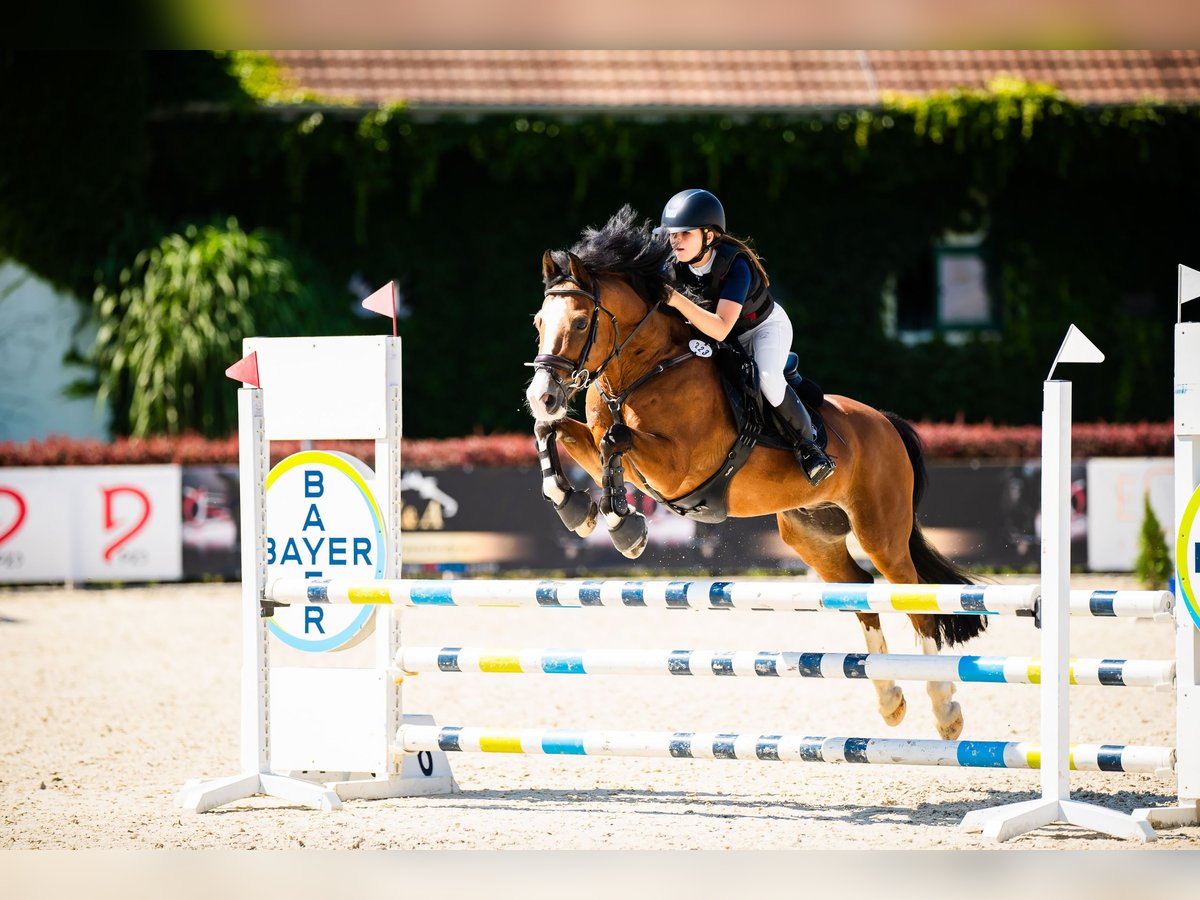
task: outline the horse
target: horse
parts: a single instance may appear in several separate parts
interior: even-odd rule
[[[629,462],[631,482],[654,497],[671,498],[687,495],[725,465],[739,436],[714,360],[695,353],[697,333],[666,303],[670,246],[626,205],[600,229],[588,228],[570,251],[546,251],[542,259],[544,298],[535,320],[539,349],[526,395],[542,460],[543,491],[568,526],[583,536],[592,531],[600,512],[585,492],[574,492],[558,467],[557,443],[607,492],[601,509],[616,544],[631,557],[642,549],[619,540],[636,516],[625,506],[622,457]],[[846,547],[852,533],[876,570],[890,583],[974,583],[967,573],[937,551],[923,535],[915,513],[927,480],[920,438],[911,423],[847,396],[827,395],[820,406],[837,469],[823,483],[811,486],[791,451],[755,446],[728,486],[727,513],[736,517],[775,515],[780,536],[824,582],[872,583],[873,579]],[[979,635],[987,625],[984,615],[908,614],[924,653],[933,654]],[[960,736],[964,719],[950,682],[929,682],[928,689],[939,734],[948,741]],[[874,681],[879,711],[887,725],[898,725],[907,710],[903,692],[893,681]],[[878,614],[858,612],[869,653],[888,653]],[[586,422],[568,417],[570,403],[580,390],[586,390]]]

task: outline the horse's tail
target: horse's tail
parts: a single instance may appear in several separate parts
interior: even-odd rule
[[[913,524],[909,539],[909,551],[921,583],[938,584],[974,584],[969,574],[939,552],[930,544],[923,534],[915,512],[926,489],[928,479],[921,440],[912,424],[894,413],[884,412],[886,417],[901,436],[913,470]],[[957,615],[938,615],[931,617],[936,624],[932,635],[939,650],[945,644],[951,646],[964,642],[982,633],[987,628],[987,616]]]

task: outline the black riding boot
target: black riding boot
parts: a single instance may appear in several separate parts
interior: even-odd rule
[[[789,384],[783,400],[776,409],[779,416],[792,431],[797,442],[794,448],[795,455],[810,483],[814,486],[819,484],[833,473],[836,464],[815,442],[815,430],[809,413],[793,389]]]

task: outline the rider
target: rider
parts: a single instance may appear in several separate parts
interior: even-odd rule
[[[695,300],[672,288],[667,301],[704,335],[721,342],[732,334],[755,359],[759,372],[759,386],[764,397],[795,435],[794,452],[810,483],[816,485],[832,474],[836,463],[815,443],[815,432],[810,415],[783,373],[793,336],[792,323],[783,308],[769,293],[769,278],[757,254],[742,241],[727,234],[725,212],[717,197],[703,189],[687,189],[671,197],[663,211],[660,231],[668,233],[675,258],[673,269],[675,284],[684,287]]]

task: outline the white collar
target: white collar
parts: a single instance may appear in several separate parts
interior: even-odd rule
[[[714,248],[708,262],[700,266],[688,265],[693,274],[700,276],[708,274],[712,269],[717,255]]]

